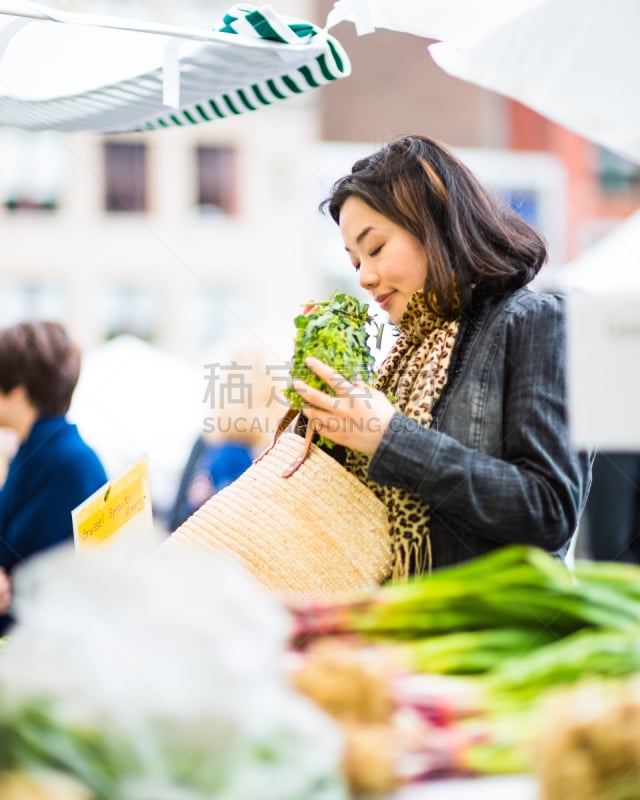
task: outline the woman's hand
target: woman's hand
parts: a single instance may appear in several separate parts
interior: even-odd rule
[[[326,394],[299,380],[294,381],[294,388],[306,402],[302,410],[314,431],[341,445],[369,454],[373,454],[380,442],[395,412],[394,407],[384,394],[367,385],[360,379],[350,382],[340,374],[318,359],[308,358],[305,363],[312,371],[326,382],[335,393],[335,396]]]
[[[0,613],[4,614],[8,611],[11,603],[11,583],[9,578],[4,571],[0,567]]]

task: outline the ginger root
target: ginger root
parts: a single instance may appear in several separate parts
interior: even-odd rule
[[[343,771],[353,796],[361,798],[387,795],[401,784],[398,768],[401,753],[400,740],[394,725],[395,704],[392,695],[391,668],[380,651],[364,650],[337,640],[325,639],[314,643],[305,654],[301,666],[292,673],[291,680],[295,688],[308,697],[337,721],[343,732],[345,740]]]
[[[593,680],[584,682],[573,689],[552,695],[543,710],[543,723],[540,727],[541,733],[535,747],[535,753],[541,789],[541,800],[601,800],[608,797],[617,800],[636,800],[640,795],[640,680],[636,678],[627,682],[599,681]]]
[[[291,676],[292,684],[337,720],[380,723],[389,722],[395,709],[391,691],[389,667],[379,656],[331,639],[326,639],[314,643],[305,655],[303,663]]]
[[[345,736],[345,752],[342,765],[344,774],[352,794],[356,797],[362,798],[386,795],[398,788],[401,782],[397,771],[398,745],[393,726],[388,724],[343,722],[341,727]]]

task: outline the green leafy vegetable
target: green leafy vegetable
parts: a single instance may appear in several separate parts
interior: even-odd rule
[[[334,293],[328,301],[312,303],[306,306],[304,312],[295,318],[296,333],[292,363],[290,374],[292,379],[299,378],[312,387],[328,393],[333,394],[330,388],[306,366],[305,359],[312,356],[326,363],[350,381],[359,376],[366,382],[372,381],[374,360],[369,348],[366,324],[372,321],[368,314],[368,305],[362,304],[352,296]],[[301,409],[303,400],[293,387],[289,385],[284,392],[293,409]]]

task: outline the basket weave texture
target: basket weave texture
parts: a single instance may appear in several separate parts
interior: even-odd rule
[[[234,482],[211,498],[179,527],[167,540],[165,547],[193,547],[223,551],[232,556],[266,587],[279,593],[325,597],[368,588],[377,584],[389,574],[391,556],[386,507],[371,491],[329,455],[314,445],[303,465],[291,477],[283,478],[282,473],[302,451],[303,439],[294,433],[285,433],[271,450]]]

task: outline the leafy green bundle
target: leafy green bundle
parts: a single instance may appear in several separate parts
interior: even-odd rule
[[[294,351],[290,373],[292,379],[299,378],[311,386],[329,394],[334,394],[326,383],[308,369],[305,363],[305,358],[314,357],[326,363],[350,381],[359,376],[367,383],[372,380],[374,360],[369,348],[366,324],[372,320],[368,314],[368,306],[352,296],[334,293],[327,301],[313,303],[306,306],[304,312],[295,318],[296,334],[294,342]],[[293,386],[285,388],[284,394],[294,409],[300,409],[304,402]]]

